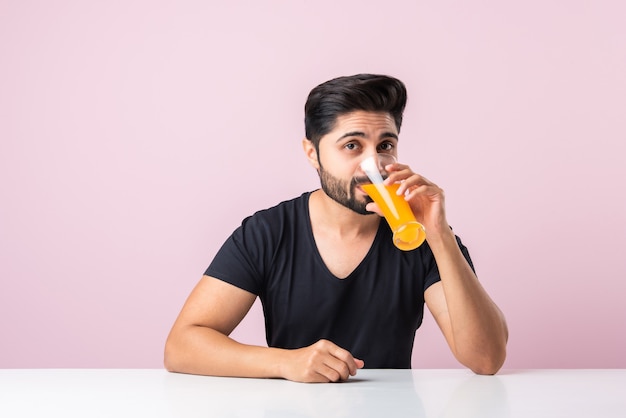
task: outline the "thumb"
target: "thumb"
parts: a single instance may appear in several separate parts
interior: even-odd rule
[[[384,215],[383,214],[379,206],[375,202],[371,202],[367,204],[365,209],[370,212],[376,213],[377,214],[382,217]]]

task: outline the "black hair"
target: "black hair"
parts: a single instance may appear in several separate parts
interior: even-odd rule
[[[404,83],[397,79],[389,76],[370,74],[358,74],[358,75],[339,77],[320,84],[310,92],[305,105],[305,135],[318,149],[320,139],[332,130],[338,117],[350,112],[359,110],[389,113],[393,118],[399,133],[408,95]]]

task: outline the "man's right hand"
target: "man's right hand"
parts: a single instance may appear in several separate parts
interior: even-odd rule
[[[287,351],[285,364],[282,367],[282,374],[284,378],[294,381],[311,383],[320,382],[334,382],[345,381],[351,376],[356,375],[357,370],[364,367],[364,361],[359,359],[354,358],[350,352],[327,340],[321,340],[307,347]]]

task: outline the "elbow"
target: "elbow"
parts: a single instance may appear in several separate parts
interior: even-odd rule
[[[495,375],[502,367],[506,359],[506,347],[502,347],[489,353],[480,353],[483,355],[476,356],[473,360],[466,363],[467,367],[473,372],[478,375]]]
[[[168,348],[168,344],[166,343],[163,362],[164,368],[169,372],[175,372],[176,370],[175,363],[170,348]]]
[[[178,371],[175,365],[170,356],[166,355],[165,354],[163,364],[166,371],[174,373]]]
[[[477,375],[494,375],[503,367],[507,354],[508,330],[505,323],[501,335],[488,341],[484,340],[476,345],[472,351],[464,358],[468,361],[463,363]]]
[[[460,350],[454,350],[454,354],[458,361],[477,375],[494,375],[501,369],[506,359],[506,352],[507,338],[500,341],[480,342],[473,344],[460,347]]]
[[[487,363],[478,365],[470,366],[470,368],[475,374],[480,375],[495,375],[501,368],[503,363],[491,362],[493,363]]]
[[[165,369],[169,372],[181,372],[180,361],[180,355],[178,350],[176,349],[175,344],[169,337],[165,345],[163,364]]]

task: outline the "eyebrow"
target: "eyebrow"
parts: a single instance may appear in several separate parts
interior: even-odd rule
[[[351,131],[353,132],[348,132],[339,137],[336,142],[340,142],[342,140],[347,137],[364,137],[366,136],[363,132],[359,131]],[[385,132],[380,135],[380,139],[387,138],[393,138],[397,140],[398,140],[398,135],[392,132]]]

